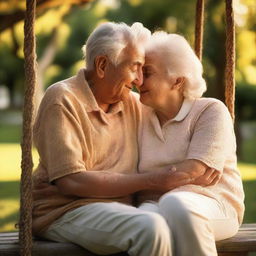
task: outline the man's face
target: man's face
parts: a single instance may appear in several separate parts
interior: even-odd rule
[[[143,78],[142,67],[144,63],[145,54],[143,46],[141,48],[128,44],[126,48],[124,48],[119,57],[120,59],[119,64],[115,66],[115,65],[109,61],[105,71],[104,84],[102,88],[102,95],[107,104],[112,104],[118,102],[128,95],[133,86],[140,87],[143,82]]]

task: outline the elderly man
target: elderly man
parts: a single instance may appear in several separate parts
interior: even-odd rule
[[[172,172],[167,170],[157,173],[137,174],[138,155],[137,136],[138,125],[140,120],[140,106],[137,98],[130,90],[135,84],[138,88],[143,81],[142,67],[144,63],[144,50],[143,46],[151,33],[139,23],[135,23],[130,27],[125,24],[105,23],[96,28],[89,38],[84,49],[86,57],[87,68],[79,71],[77,75],[53,85],[47,90],[40,106],[34,127],[34,141],[40,156],[40,162],[34,174],[34,189],[33,230],[34,234],[56,241],[71,241],[95,253],[103,255],[126,251],[131,255],[147,256],[159,255],[164,256],[171,255],[171,240],[167,223],[159,214],[145,211],[131,206],[131,195],[135,192],[146,189],[163,190],[169,190],[175,183],[179,184],[188,183],[187,178],[180,181],[172,177]]]

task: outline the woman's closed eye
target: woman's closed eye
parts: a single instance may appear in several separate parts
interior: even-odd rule
[[[143,68],[143,76],[144,78],[148,78],[151,74],[150,70],[147,68]]]

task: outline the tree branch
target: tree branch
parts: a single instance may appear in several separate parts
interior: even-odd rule
[[[69,4],[72,6],[79,5],[83,5],[93,1],[94,0],[38,0],[36,9],[37,17],[41,16],[47,9],[57,7],[64,4]],[[26,12],[21,10],[17,10],[11,13],[1,14],[0,15],[0,33],[9,28],[14,26],[14,25],[20,21],[24,20],[25,13]]]

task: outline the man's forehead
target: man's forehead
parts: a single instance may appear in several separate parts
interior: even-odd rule
[[[123,55],[124,59],[135,64],[144,64],[145,58],[145,51],[144,47],[140,46],[132,45],[133,44],[129,44],[124,48]]]

